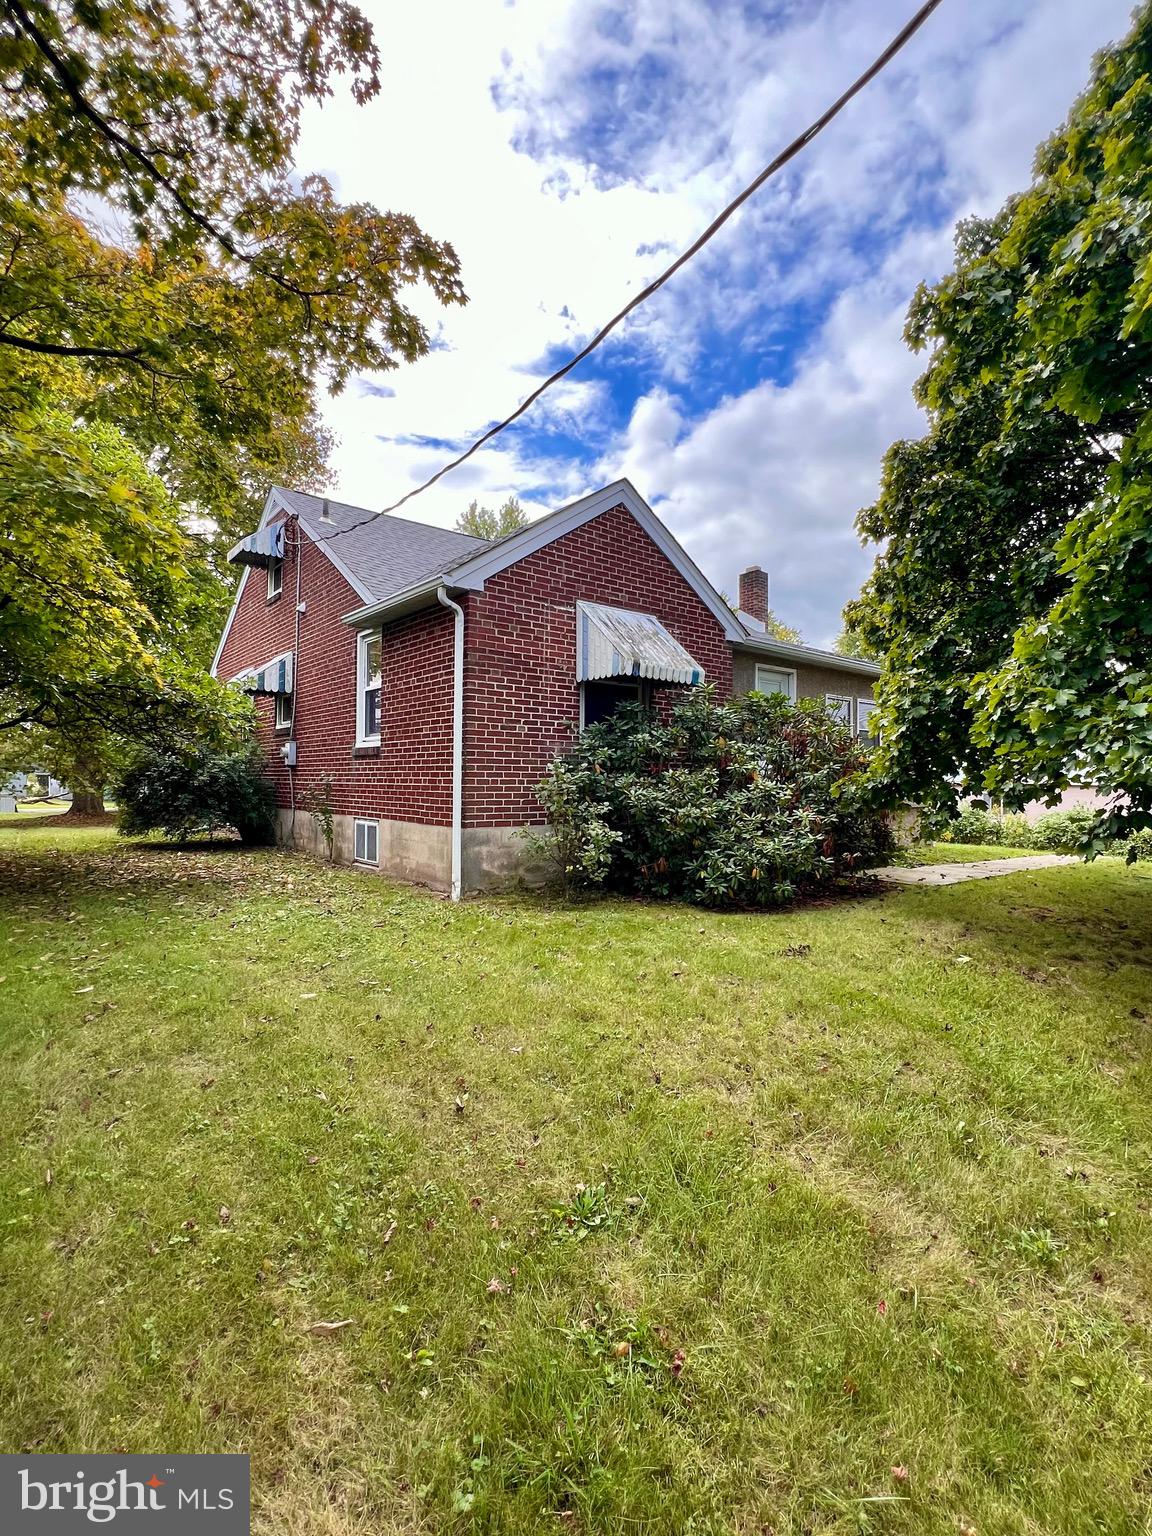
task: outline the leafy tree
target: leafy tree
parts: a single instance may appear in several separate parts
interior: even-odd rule
[[[357,101],[367,101],[381,89],[381,64],[370,26],[356,7],[338,0],[322,6],[201,0],[187,6],[155,0],[112,0],[104,5],[7,0],[0,14],[0,145],[0,358],[82,360],[81,412],[117,421],[148,455],[160,454],[168,488],[236,533],[251,514],[252,493],[272,476],[314,479],[328,446],[315,414],[315,378],[325,375],[336,390],[355,372],[391,368],[428,350],[428,332],[400,297],[405,287],[425,282],[445,304],[464,301],[453,248],[426,235],[409,216],[338,202],[324,177],[296,178],[293,159],[303,107],[330,94],[332,76],[344,74]],[[114,236],[98,233],[92,217],[93,196],[110,212]],[[0,374],[0,404],[10,410],[13,379]]]
[[[210,636],[220,624],[225,593],[196,554],[178,507],[120,432],[106,424],[80,428],[63,412],[43,414],[14,429],[0,427],[0,560],[0,734],[34,726],[41,733],[38,754],[55,763],[69,762],[70,787],[97,790],[105,781],[116,738],[186,741],[200,732],[227,738],[248,715],[246,703],[205,675]]]
[[[403,214],[340,202],[324,177],[297,178],[293,162],[303,108],[330,95],[332,77],[342,74],[359,102],[381,89],[383,71],[369,24],[348,0],[323,3],[144,0],[4,0],[0,18],[0,504],[7,536],[0,544],[0,730],[34,724],[73,739],[98,729],[115,738],[183,740],[198,723],[212,736],[234,721],[238,707],[201,674],[225,597],[219,551],[251,525],[269,479],[318,484],[330,444],[317,413],[318,380],[337,392],[354,373],[391,368],[428,350],[426,326],[404,301],[405,290],[425,284],[442,303],[464,303],[456,254]]]
[[[503,537],[527,525],[529,519],[516,496],[510,496],[497,511],[478,506],[476,499],[471,502],[465,512],[461,514],[456,523],[457,530],[482,539],[493,540]]]
[[[916,387],[930,424],[923,440],[895,443],[886,460],[880,499],[858,519],[863,536],[885,544],[867,588],[846,616],[868,644],[883,653],[881,745],[874,768],[890,790],[953,805],[958,795],[986,789],[1011,804],[1054,795],[1073,778],[1085,778],[1129,804],[1102,820],[1098,837],[1152,820],[1152,218],[1152,6],[1144,4],[1127,39],[1098,56],[1090,84],[1062,128],[1038,153],[1034,184],[992,219],[966,221],[957,231],[955,271],[913,299],[906,335],[914,349],[931,348],[930,364]]]
[[[768,610],[765,619],[765,628],[768,635],[783,642],[798,645],[803,643],[801,632],[797,629],[782,622],[772,610]]]
[[[833,650],[843,656],[875,661],[881,661],[881,655],[858,629],[846,623],[833,643]]]

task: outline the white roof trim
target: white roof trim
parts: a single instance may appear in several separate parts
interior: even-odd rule
[[[372,603],[373,594],[348,568],[334,552],[332,546],[332,540],[326,536],[317,536],[299,516],[296,525],[310,540],[314,546],[320,549],[348,584],[365,603]],[[290,515],[295,515],[290,507],[284,503],[272,492],[269,497],[270,502],[275,500],[277,506]]]
[[[536,520],[523,529],[449,568],[450,584],[471,586],[479,584],[620,504],[626,508],[721,625],[728,640],[741,639],[745,632],[731,609],[628,480],[624,478]]]
[[[869,660],[782,641],[765,634],[746,635],[734,643],[734,650],[770,660],[815,665],[873,678],[881,676],[881,666]]]
[[[245,566],[243,570],[219,641],[209,671],[209,675],[215,678],[222,654],[250,574],[251,567]]]

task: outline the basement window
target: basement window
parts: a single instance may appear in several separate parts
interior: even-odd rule
[[[357,818],[354,822],[354,861],[375,866],[379,863],[378,850],[378,821]]]

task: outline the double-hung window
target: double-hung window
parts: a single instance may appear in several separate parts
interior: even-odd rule
[[[875,740],[870,721],[877,706],[871,698],[857,698],[857,716],[856,733],[859,738],[870,743]]]
[[[755,669],[755,690],[764,694],[781,693],[794,702],[796,695],[796,676],[794,671],[758,664]]]
[[[381,668],[381,637],[379,632],[359,635],[357,678],[357,745],[378,745],[380,741]]]
[[[851,729],[853,717],[853,701],[851,697],[828,693],[826,697],[826,703],[830,712],[840,721]]]

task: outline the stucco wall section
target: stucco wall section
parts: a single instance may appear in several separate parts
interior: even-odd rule
[[[872,679],[832,667],[804,663],[795,666],[798,698],[823,698],[829,693],[867,699],[874,696],[874,684]],[[733,659],[733,693],[739,694],[751,691],[755,688],[755,670],[757,663],[789,669],[787,663],[777,663],[750,653],[736,652]]]

